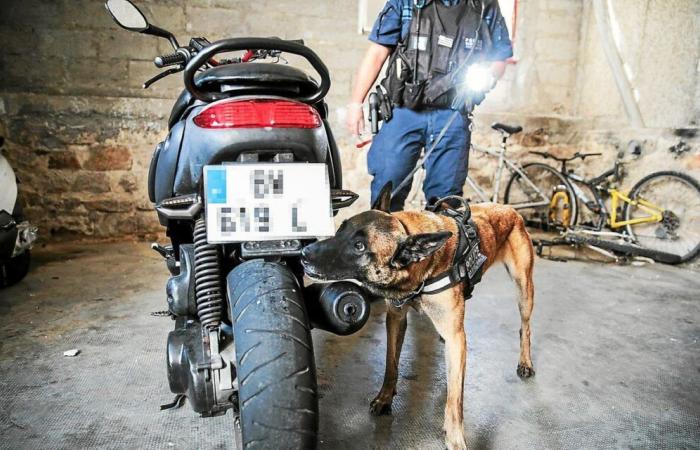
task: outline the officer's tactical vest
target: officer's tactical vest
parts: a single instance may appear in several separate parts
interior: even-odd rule
[[[423,7],[414,6],[409,33],[399,44],[390,59],[386,77],[381,83],[394,106],[412,109],[422,109],[428,107],[445,108],[450,107],[455,96],[456,90],[468,66],[479,60],[492,47],[487,25],[483,24],[484,0],[462,0],[454,7],[446,7],[441,0],[428,0]]]

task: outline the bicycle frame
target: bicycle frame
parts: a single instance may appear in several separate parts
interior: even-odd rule
[[[610,216],[609,226],[613,229],[619,228],[624,226],[645,223],[654,223],[661,222],[663,218],[662,214],[664,210],[642,198],[635,200],[630,199],[627,195],[623,194],[615,189],[609,189],[608,192],[611,196],[611,206],[612,212]],[[625,203],[639,208],[650,214],[649,216],[640,217],[628,220],[617,221],[617,215],[619,200],[621,200]]]
[[[597,232],[601,232],[605,225],[614,230],[630,225],[634,225],[644,223],[657,223],[663,220],[663,209],[642,198],[633,200],[627,195],[614,188],[607,188],[601,187],[601,183],[607,178],[617,173],[615,169],[611,169],[597,177],[587,180],[575,174],[564,171],[559,171],[571,181],[576,196],[580,201],[584,205],[593,212],[595,212],[587,203],[587,198],[581,189],[575,185],[578,183],[582,184],[590,190],[594,197],[595,203],[599,209],[598,214],[598,223],[592,229]],[[618,214],[619,206],[624,203],[639,208],[649,214],[649,215],[628,220],[618,220]],[[607,208],[602,194],[603,192],[610,196],[611,204],[610,212]],[[579,226],[577,227],[586,230],[591,227]]]
[[[543,199],[544,201],[513,204],[509,204],[516,209],[522,209],[550,205],[550,200],[528,177],[518,164],[507,159],[505,155],[506,149],[506,144],[504,139],[498,151],[491,149],[482,147],[472,144],[472,150],[493,157],[498,158],[498,166],[493,178],[492,178],[494,189],[490,198],[486,191],[475,181],[469,176],[467,176],[466,182],[477,194],[482,202],[492,202],[497,203],[499,195],[503,170],[506,169],[511,173],[517,173],[521,179]]]

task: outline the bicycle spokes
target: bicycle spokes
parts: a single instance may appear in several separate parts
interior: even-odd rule
[[[692,258],[700,247],[700,192],[695,181],[683,174],[672,172],[659,172],[643,180],[635,187],[630,195],[632,203],[625,209],[625,221],[629,223],[627,227],[628,232],[641,246],[682,256],[684,260]],[[657,209],[658,213],[651,219],[648,209]]]

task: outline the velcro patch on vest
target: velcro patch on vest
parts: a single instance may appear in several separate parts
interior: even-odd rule
[[[414,49],[418,49],[419,51],[423,51],[427,50],[428,40],[428,36],[411,36],[409,46],[409,48]]]
[[[446,47],[451,49],[453,47],[454,43],[454,39],[444,35],[439,35],[437,43],[440,46]]]
[[[468,276],[470,280],[471,280],[487,259],[486,256],[480,253],[479,245],[474,245],[470,250],[467,256],[466,261],[466,265],[468,269]]]
[[[479,51],[481,50],[483,46],[483,42],[481,39],[469,38],[465,38],[465,48],[467,49],[471,49],[475,47],[475,50]]]

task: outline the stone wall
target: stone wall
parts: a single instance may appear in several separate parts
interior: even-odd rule
[[[167,132],[166,122],[172,102],[181,88],[181,77],[173,76],[144,91],[140,83],[157,72],[151,57],[170,51],[166,41],[128,32],[114,25],[99,0],[5,0],[0,17],[0,132],[7,137],[6,152],[19,174],[31,219],[39,224],[43,238],[105,238],[152,235],[161,231],[146,195],[146,174],[152,148]],[[516,64],[508,67],[505,77],[476,112],[474,142],[495,145],[498,136],[487,127],[494,119],[524,124],[525,132],[515,137],[509,154],[517,159],[530,160],[527,150],[544,148],[563,155],[579,150],[604,151],[605,157],[579,168],[589,174],[602,171],[631,140],[642,142],[644,156],[630,165],[630,183],[652,169],[673,168],[693,171],[697,176],[700,169],[697,135],[700,99],[698,69],[699,42],[697,36],[700,4],[696,0],[656,1],[614,1],[622,53],[633,72],[647,126],[641,129],[629,127],[597,37],[589,0],[520,0],[515,51]],[[357,0],[262,0],[254,2],[235,0],[141,0],[136,2],[153,23],[173,31],[182,40],[197,34],[213,39],[248,35],[302,38],[326,61],[334,81],[328,100],[332,124],[341,147],[346,185],[363,196],[357,207],[345,215],[367,207],[369,178],[366,173],[365,150],[357,150],[342,126],[355,67],[366,47],[366,36],[357,35]],[[484,158],[472,158],[470,174],[487,183],[495,165]],[[690,150],[677,158],[667,148],[684,141]]]
[[[147,90],[141,89],[141,84],[159,71],[152,64],[153,56],[172,51],[165,40],[125,31],[113,23],[100,0],[5,0],[0,11],[0,132],[6,136],[6,153],[21,179],[29,217],[40,226],[42,238],[106,238],[130,235],[151,235],[161,230],[147,198],[146,179],[152,149],[167,133],[166,121],[173,101],[182,88],[182,76],[169,77]],[[347,102],[353,70],[365,46],[365,37],[357,34],[357,1],[261,0],[254,2],[234,0],[136,0],[151,22],[173,32],[183,42],[191,36],[205,36],[212,40],[240,36],[277,36],[290,39],[303,38],[326,62],[333,74],[333,87],[328,99],[334,117],[338,117],[337,109]]]

